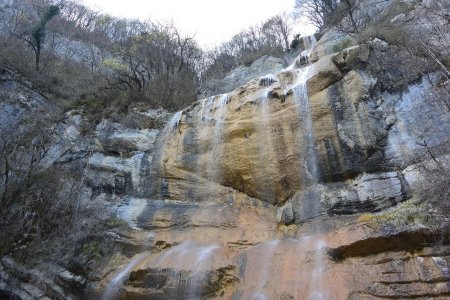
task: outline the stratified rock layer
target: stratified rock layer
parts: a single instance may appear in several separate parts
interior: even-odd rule
[[[82,194],[86,201],[103,202],[131,227],[110,229],[104,236],[121,246],[122,253],[115,253],[103,269],[76,274],[59,266],[48,267],[55,276],[49,279],[34,269],[28,270],[7,256],[0,259],[0,297],[15,295],[25,299],[71,299],[79,289],[90,298],[148,299],[448,299],[450,295],[450,253],[448,228],[436,222],[434,213],[415,194],[418,185],[428,180],[424,171],[447,167],[450,136],[450,114],[444,104],[432,98],[449,83],[435,71],[424,76],[406,65],[395,65],[396,56],[405,57],[408,53],[377,38],[357,46],[353,38],[335,30],[327,30],[310,53],[285,69],[283,61],[265,57],[249,68],[239,68],[226,79],[223,88],[231,92],[201,100],[168,119],[168,113],[161,110],[134,111],[121,118],[103,120],[98,124],[90,147],[80,151],[86,160]],[[41,106],[44,99],[27,86],[8,79],[0,83],[8,91],[1,94],[6,101],[0,105],[0,127],[13,126],[29,106]],[[67,161],[73,158],[65,149],[79,137],[82,117],[71,114],[70,123],[60,126],[60,134],[68,137],[54,147],[54,153],[66,153],[60,160]],[[392,23],[410,19],[411,15],[395,16]],[[260,77],[247,81],[255,71]],[[411,1],[400,1],[406,5],[416,5]],[[384,7],[389,0],[376,5]],[[274,74],[262,74],[268,69]]]

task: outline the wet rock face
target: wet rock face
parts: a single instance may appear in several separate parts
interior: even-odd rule
[[[245,84],[249,81],[259,76],[263,76],[272,73],[280,72],[286,65],[286,61],[282,58],[278,58],[267,55],[265,55],[255,61],[249,66],[239,66],[229,72],[223,79],[217,80],[213,80],[207,83],[207,86],[203,88],[203,95],[205,97],[222,93],[227,93]]]
[[[449,153],[445,146],[450,136],[450,115],[442,104],[420,105],[431,99],[438,80],[433,73],[421,80],[415,72],[407,72],[407,66],[395,67],[394,56],[378,62],[379,55],[393,55],[398,49],[378,38],[358,46],[350,36],[329,30],[307,56],[299,58],[300,64],[242,83],[244,71],[236,73],[228,79],[241,86],[231,92],[200,100],[181,112],[175,114],[153,142],[154,148],[146,153],[139,176],[135,176],[130,159],[142,144],[136,136],[144,133],[128,134],[127,130],[111,124],[115,132],[104,135],[111,141],[100,141],[105,148],[121,148],[121,154],[129,152],[133,155],[113,159],[97,156],[92,161],[93,168],[114,170],[139,188],[134,198],[129,195],[118,205],[117,215],[139,230],[126,233],[144,248],[114,273],[109,273],[99,285],[105,288],[129,267],[129,271],[120,287],[120,295],[125,299],[265,299],[356,299],[401,298],[410,299],[449,298],[450,292],[448,231],[431,229],[433,218],[428,208],[423,209],[420,202],[412,202],[417,182],[424,179],[415,163],[423,158],[425,144],[440,150],[439,155]],[[126,144],[121,140],[125,135],[131,144]],[[401,15],[394,22],[404,19]]]
[[[377,170],[383,159],[382,149],[386,133],[380,111],[370,96],[376,80],[369,75],[361,71],[351,71],[340,81],[332,85],[311,97],[311,103],[318,103],[317,108],[312,104],[312,114],[318,116],[317,123],[314,124],[317,151],[319,155],[319,162],[324,180],[331,181],[339,180],[363,172],[369,172]]]
[[[378,212],[393,206],[403,201],[408,198],[409,185],[402,173],[390,172],[385,173],[380,173],[366,174],[353,179],[337,183],[328,183],[316,185],[298,193],[281,208],[280,223],[287,225],[294,223],[300,224],[312,219],[325,215],[335,216],[340,215],[350,215],[365,212]]]
[[[373,236],[367,233],[360,235],[361,230],[354,231],[353,242],[343,244],[332,251],[337,251],[340,255],[339,261],[336,266],[337,272],[345,274],[358,274],[358,276],[352,276],[352,287],[348,294],[349,299],[396,298],[407,298],[428,299],[432,298],[445,299],[450,295],[449,250],[449,245],[429,247],[425,246],[439,240],[445,244],[445,239],[441,241],[441,236],[436,235],[426,229],[410,229],[405,231],[386,233]],[[344,275],[343,282],[350,279]]]
[[[97,125],[95,133],[96,137],[96,148],[90,153],[87,168],[85,185],[91,190],[91,195],[95,197],[102,194],[123,196],[127,194],[139,195],[146,186],[142,177],[147,176],[146,172],[153,159],[154,147],[159,132],[167,117],[167,111],[159,109],[136,112],[132,112],[120,118],[116,117],[116,122],[112,119],[105,119]]]
[[[211,97],[198,102],[182,112],[179,125],[166,131],[166,135],[159,141],[158,166],[154,171],[154,187],[145,195],[160,198],[197,200],[226,197],[225,185],[250,196],[275,204],[283,203],[310,184],[310,156],[314,155],[318,165],[316,180],[321,183],[341,182],[362,174],[377,172],[384,168],[394,168],[394,158],[416,157],[422,151],[418,145],[409,146],[412,140],[421,138],[419,131],[423,126],[413,127],[412,118],[418,118],[425,113],[434,114],[430,111],[425,112],[414,105],[414,98],[407,93],[395,94],[380,94],[376,89],[377,79],[360,69],[341,72],[335,65],[338,53],[324,57],[310,67],[305,79],[300,79],[306,70],[285,71],[276,75],[265,76],[255,80],[229,94]],[[447,143],[449,129],[443,125],[443,130],[429,135],[429,140],[438,145]],[[347,204],[335,204],[330,211],[339,212],[338,206],[347,207],[355,199],[365,198],[378,199],[378,194],[352,196],[353,192],[348,192]],[[308,98],[302,103],[297,90],[302,81],[306,82]],[[442,110],[429,120],[431,127],[435,119],[450,117]],[[353,212],[370,210],[370,200],[358,210],[356,205]],[[306,129],[307,118],[311,118],[311,132]],[[383,181],[375,181],[381,191],[385,187]],[[371,210],[378,210],[386,206],[374,204]],[[306,104],[309,114],[301,115]],[[387,196],[382,198],[398,199],[398,196]],[[357,187],[363,190],[364,183],[360,183]],[[399,145],[400,140],[406,141],[404,145]],[[416,138],[411,136],[419,132]],[[390,201],[393,206],[397,201]]]
[[[172,269],[142,269],[131,272],[127,284],[123,289],[121,299],[167,299],[171,298],[178,299],[184,299],[207,298],[220,297],[225,295],[226,290],[232,289],[238,280],[238,278],[235,274],[235,267],[230,265],[213,270],[203,272],[183,271]]]
[[[97,127],[98,137],[104,150],[109,151],[124,153],[135,151],[146,151],[151,150],[159,130],[155,129],[145,129],[139,130],[131,129],[117,123],[112,123],[107,120],[103,120]]]
[[[207,241],[208,237],[196,237],[197,240],[204,239],[203,243],[188,241],[184,241],[158,251],[153,251],[127,275],[126,281],[120,288],[119,299],[250,299],[256,297],[267,297],[275,299],[306,299],[320,293],[328,299],[364,299],[368,297],[393,298],[399,297],[425,299],[429,297],[446,297],[450,294],[449,250],[447,245],[428,247],[440,239],[440,235],[423,228],[396,229],[389,232],[374,229],[363,224],[353,224],[325,234],[278,239],[274,235],[272,240],[255,244],[242,243],[237,247],[234,243],[213,244]],[[156,237],[165,231],[156,231]],[[217,232],[221,230],[217,228],[212,230]],[[184,234],[191,237],[185,230]]]
[[[425,298],[449,296],[448,246],[435,232],[421,225],[398,229],[390,220],[365,223],[351,216],[363,213],[370,217],[397,206],[412,196],[417,179],[409,166],[411,157],[419,158],[422,153],[420,148],[401,144],[401,139],[421,138],[426,131],[412,119],[428,113],[432,125],[440,118],[447,119],[446,112],[435,113],[413,106],[415,86],[428,90],[422,81],[401,92],[380,90],[380,79],[364,70],[363,66],[369,57],[363,50],[354,46],[337,53],[320,54],[308,73],[294,69],[258,78],[228,94],[211,97],[196,103],[173,117],[156,139],[151,168],[138,180],[148,184],[138,198],[128,198],[129,203],[119,208],[119,215],[135,226],[151,232],[153,237],[148,256],[131,271],[120,291],[124,299],[210,298],[217,299],[249,299],[263,297],[278,299],[303,299],[318,297],[326,299]],[[449,131],[444,124],[445,136],[440,133],[430,134],[429,139],[438,146],[447,143]]]

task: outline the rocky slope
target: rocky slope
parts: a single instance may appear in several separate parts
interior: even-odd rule
[[[71,120],[57,136],[60,151],[57,160],[68,164],[77,156],[84,165],[83,198],[86,203],[100,203],[129,226],[117,226],[103,233],[112,251],[92,268],[81,252],[66,265],[22,266],[7,255],[0,260],[0,294],[27,299],[103,298],[108,299],[446,299],[450,296],[450,254],[448,225],[420,194],[425,182],[433,187],[433,171],[448,169],[450,133],[450,113],[439,97],[449,83],[440,71],[432,70],[424,76],[415,70],[379,57],[408,55],[396,46],[377,38],[358,44],[352,37],[329,29],[309,52],[307,65],[304,54],[291,66],[254,79],[230,92],[201,100],[182,111],[171,115],[163,110],[134,110],[124,116],[101,120],[93,135],[81,137],[82,118],[71,112]],[[21,88],[1,110],[11,125],[29,88]],[[406,19],[419,15],[426,5],[412,3]]]

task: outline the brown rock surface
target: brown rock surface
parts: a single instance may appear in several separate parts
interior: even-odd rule
[[[146,248],[136,264],[136,255],[122,268],[131,267],[119,289],[123,299],[429,299],[448,299],[450,295],[450,254],[448,229],[436,227],[428,207],[417,202],[414,194],[419,176],[407,168],[410,161],[423,159],[413,142],[424,136],[417,123],[424,111],[416,105],[418,90],[431,92],[432,84],[425,82],[409,82],[409,91],[385,90],[383,79],[364,67],[372,58],[372,48],[366,45],[352,46],[353,39],[330,31],[312,52],[310,58],[313,63],[301,69],[290,68],[255,79],[225,95],[214,96],[197,102],[176,115],[158,136],[150,170],[141,177],[143,185],[148,187],[141,200],[140,210],[134,211],[133,225],[140,229],[132,231],[133,241],[141,239]],[[448,113],[427,108],[427,115],[437,116],[429,128],[439,123],[437,119],[450,120]],[[449,129],[445,124],[440,127],[448,136],[435,135],[429,138],[441,146],[448,138]],[[124,272],[119,271],[101,280],[100,286],[105,287]],[[402,162],[394,165],[392,157]]]
[[[249,196],[261,199],[271,204],[282,203],[303,187],[307,179],[303,173],[307,153],[305,121],[299,115],[301,109],[300,99],[295,87],[303,82],[297,78],[304,76],[311,96],[308,102],[311,117],[315,148],[324,178],[332,178],[360,172],[366,168],[361,162],[374,165],[380,157],[373,155],[385,133],[382,125],[379,131],[380,119],[370,103],[366,102],[375,81],[363,72],[350,71],[339,83],[333,84],[343,76],[328,56],[324,58],[309,68],[305,77],[304,70],[287,71],[271,76],[276,79],[268,87],[259,85],[264,79],[253,81],[229,94],[209,98],[195,104],[183,112],[179,126],[169,131],[159,158],[160,164],[156,173],[160,180],[153,191],[153,196],[163,196],[162,185],[168,185],[167,197],[171,199],[219,199],[227,196],[226,185]]]

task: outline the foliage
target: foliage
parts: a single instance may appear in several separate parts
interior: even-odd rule
[[[234,67],[238,65],[244,65],[248,66],[256,60],[264,55],[280,56],[291,49],[290,44],[293,33],[294,17],[288,14],[281,14],[270,18],[258,25],[249,28],[233,36],[231,40],[222,44],[214,49],[206,53],[206,60],[203,67],[202,76],[203,80],[214,78],[222,78]]]
[[[242,64],[248,65],[263,55],[272,55],[279,56],[290,49],[294,20],[290,15],[284,14],[275,16],[258,25],[237,34],[228,42],[207,53],[200,49],[193,37],[184,34],[172,24],[124,19],[118,18],[91,10],[76,0],[16,0],[13,5],[0,12],[0,65],[16,70],[31,80],[42,90],[68,101],[74,101],[78,99],[110,99],[102,102],[111,106],[125,97],[131,106],[136,102],[146,102],[150,107],[161,106],[174,111],[185,107],[195,101],[203,82],[216,78],[220,78],[237,65]],[[33,56],[35,60],[35,65],[30,64]]]
[[[97,211],[95,205],[85,205],[80,195],[83,173],[76,165],[48,164],[50,157],[56,123],[60,120],[58,115],[51,116],[41,111],[37,111],[12,128],[5,128],[1,130],[2,141],[0,145],[0,204],[1,208],[0,213],[0,256],[6,253],[14,253],[16,258],[29,259],[36,257],[48,256],[52,259],[60,259],[76,248],[76,244],[87,235],[91,235],[94,229],[102,218],[105,211]]]
[[[121,73],[125,74],[127,71],[127,66],[124,64],[120,62],[121,61],[115,58],[107,58],[103,60],[101,66],[106,68],[112,71],[113,72]]]
[[[290,49],[292,50],[296,50],[300,47],[301,41],[301,39],[300,34],[296,34],[292,40],[290,45]]]
[[[9,25],[9,30],[10,34],[16,37],[21,40],[25,41],[33,50],[35,54],[35,67],[36,71],[40,71],[40,61],[41,53],[45,39],[46,35],[46,26],[49,21],[58,14],[60,10],[58,6],[54,5],[50,5],[45,11],[42,17],[38,18],[37,24],[32,25],[28,24],[24,24],[23,19],[24,15],[28,12],[25,10],[30,8],[25,5],[22,8],[20,3],[13,13],[13,20]]]
[[[113,217],[106,219],[105,222],[105,226],[110,229],[120,228],[121,229],[127,229],[129,228],[129,224],[124,220],[119,218]]]
[[[359,216],[356,222],[366,223],[370,226],[377,229],[389,224],[398,227],[421,225],[426,225],[432,228],[438,227],[438,223],[429,211],[427,205],[416,199],[412,199],[402,203],[395,207],[387,211],[375,214],[366,213]]]
[[[449,224],[450,206],[450,202],[448,201],[450,197],[450,158],[447,156],[443,156],[441,152],[445,152],[449,145],[448,143],[439,149],[431,149],[426,146],[427,150],[425,156],[425,162],[418,164],[418,168],[421,180],[418,184],[417,194],[420,199],[430,205],[433,210],[433,218],[445,224]]]
[[[81,252],[81,255],[89,257],[89,259],[95,260],[99,260],[103,258],[104,256],[108,255],[110,251],[108,249],[102,241],[96,239],[94,240],[90,240],[83,244]]]
[[[65,0],[59,1],[36,0],[32,2],[25,0],[16,0],[13,5],[0,12],[0,64],[17,71],[31,80],[40,88],[56,96],[73,101],[79,98],[110,98],[110,103],[116,100],[115,96],[125,93],[130,102],[139,101],[146,101],[152,106],[163,106],[171,110],[177,110],[192,103],[195,99],[199,83],[199,74],[202,52],[192,37],[183,35],[171,24],[121,19],[93,11],[76,1]],[[29,65],[30,56],[35,56],[35,66]]]

